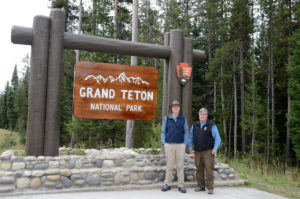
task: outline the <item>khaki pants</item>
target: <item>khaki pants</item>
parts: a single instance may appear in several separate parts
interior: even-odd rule
[[[166,163],[166,167],[165,184],[170,185],[173,177],[173,172],[174,166],[176,166],[178,179],[178,186],[180,187],[184,186],[184,160],[185,148],[185,144],[183,143],[178,144],[176,143],[166,143],[165,146]]]
[[[195,159],[196,171],[196,175],[197,185],[201,188],[213,189],[214,187],[214,175],[213,170],[214,172],[214,166],[215,156],[211,154],[212,150],[208,150],[198,151],[195,150]]]

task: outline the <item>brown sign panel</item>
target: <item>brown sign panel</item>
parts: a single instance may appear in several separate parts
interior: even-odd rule
[[[150,120],[154,119],[156,115],[157,99],[157,70],[152,67],[147,67],[123,65],[103,63],[98,63],[81,61],[76,63],[75,76],[74,99],[74,116],[78,118],[103,119],[119,119],[142,120]]]

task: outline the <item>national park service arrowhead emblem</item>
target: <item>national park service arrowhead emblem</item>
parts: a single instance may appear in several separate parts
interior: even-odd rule
[[[187,64],[189,63],[184,63],[184,62],[177,65],[176,72],[177,70],[177,75],[179,79],[180,82],[183,86],[186,85],[187,81],[188,81],[192,74],[192,67]]]

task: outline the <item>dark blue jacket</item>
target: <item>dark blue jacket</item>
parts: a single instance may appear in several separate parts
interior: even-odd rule
[[[186,120],[184,116],[180,115],[177,117],[176,122],[175,122],[174,118],[170,115],[167,116],[166,131],[166,143],[184,143],[185,131],[184,127],[185,123]]]

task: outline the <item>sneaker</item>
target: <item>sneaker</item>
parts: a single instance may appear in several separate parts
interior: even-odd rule
[[[205,190],[205,188],[202,188],[198,187],[193,190],[196,192],[206,191]]]
[[[186,193],[186,189],[183,187],[179,187],[178,190],[182,193]]]
[[[214,192],[214,190],[212,189],[208,189],[208,194],[213,194]]]
[[[167,191],[171,189],[171,187],[166,184],[162,186],[161,191]]]

